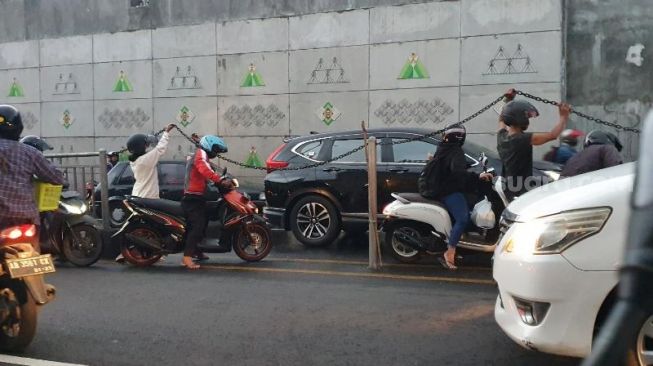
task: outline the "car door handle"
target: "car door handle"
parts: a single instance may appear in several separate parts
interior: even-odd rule
[[[406,168],[393,168],[388,170],[391,172],[396,173],[403,173],[408,172],[408,169]]]
[[[334,167],[330,167],[328,168],[324,168],[323,171],[326,172],[338,172],[342,170],[342,169]]]

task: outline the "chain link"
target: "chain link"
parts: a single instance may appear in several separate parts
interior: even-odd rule
[[[572,109],[570,112],[581,117],[599,124],[614,128],[618,130],[622,130],[626,132],[632,132],[638,134],[640,133],[640,129],[632,127],[628,127],[624,126],[595,117],[586,114]],[[540,97],[529,94],[522,91],[516,90],[516,94],[524,96],[524,97],[538,101],[542,103],[549,104],[556,106],[560,106],[560,103],[555,101],[550,100]]]
[[[447,129],[453,127],[462,126],[474,119],[491,108],[504,99],[507,95],[501,95],[471,115],[460,121],[443,128],[424,135],[418,136],[411,138],[399,139],[388,142],[382,141],[377,145],[395,145],[407,143],[415,141],[423,141],[440,135]],[[272,168],[253,166],[230,159],[222,155],[216,156],[220,159],[232,164],[248,169],[278,171],[295,171],[319,167],[344,158],[364,149],[368,142],[340,155],[323,161],[296,167],[278,168]],[[631,127],[627,127],[590,116],[572,109],[571,113],[600,124],[604,125],[628,132],[640,133],[639,129]],[[515,90],[515,94],[547,104],[559,106],[560,103],[517,90]],[[175,125],[175,127],[179,133],[196,147],[201,148],[198,142],[193,137],[189,136],[179,127]],[[162,129],[155,134],[156,137],[166,130]],[[124,153],[128,149],[124,149],[119,151]]]

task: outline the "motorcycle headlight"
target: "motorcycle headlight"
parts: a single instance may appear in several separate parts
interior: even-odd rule
[[[520,222],[513,224],[509,231],[503,251],[508,253],[537,254],[555,254],[560,253],[581,240],[601,231],[611,213],[611,209],[606,207],[569,211],[537,219],[527,222]]]
[[[66,211],[68,213],[76,215],[80,215],[85,213],[87,209],[87,207],[85,203],[83,203],[79,206],[68,204],[64,202],[60,202],[60,207]]]

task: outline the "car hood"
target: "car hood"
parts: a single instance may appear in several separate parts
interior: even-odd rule
[[[603,206],[612,206],[616,204],[629,205],[635,174],[635,163],[629,163],[614,167],[559,180],[533,190],[521,196],[510,204],[507,209],[511,216],[516,217],[516,221],[524,221],[569,210]]]

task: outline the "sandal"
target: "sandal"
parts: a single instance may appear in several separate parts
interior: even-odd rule
[[[186,263],[182,260],[181,266],[186,268],[187,269],[192,270],[196,270],[200,268],[200,265],[195,263],[191,261],[189,262],[191,263]]]
[[[442,266],[446,269],[451,270],[457,270],[458,267],[453,263],[446,260],[446,259],[443,255],[442,257],[438,257],[438,260]]]

